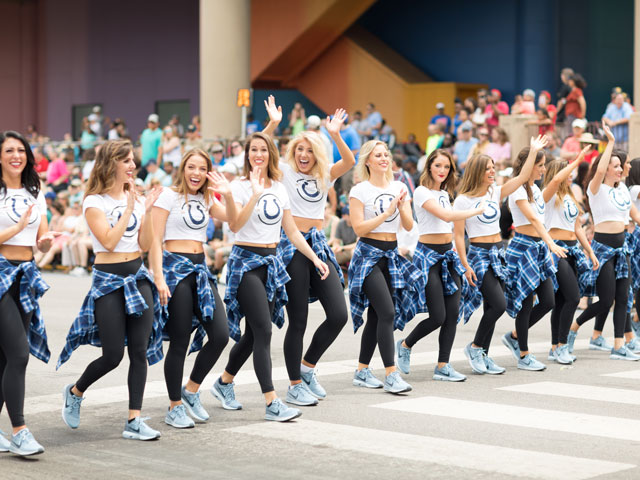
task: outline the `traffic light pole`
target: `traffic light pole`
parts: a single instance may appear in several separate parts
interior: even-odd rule
[[[247,112],[247,107],[243,105],[241,108],[241,132],[240,137],[243,141],[246,137],[246,132]]]

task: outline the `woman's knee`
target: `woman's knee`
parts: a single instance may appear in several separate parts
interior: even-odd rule
[[[116,347],[103,349],[103,354],[102,358],[106,366],[111,370],[112,370],[118,367],[124,356],[124,345]]]

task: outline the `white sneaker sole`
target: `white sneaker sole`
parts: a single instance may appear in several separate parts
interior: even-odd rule
[[[517,368],[521,370],[530,371],[543,371],[546,369],[546,365],[541,368],[537,368],[524,366],[518,365]]]
[[[188,414],[195,422],[200,423],[206,423],[210,417],[204,418],[196,414],[193,409],[186,400],[185,398],[181,398],[181,399],[186,410]]]
[[[486,366],[484,370],[481,370],[474,366],[470,355],[466,347],[463,350],[466,357],[471,368],[474,373],[482,375],[487,373]]]
[[[284,417],[277,416],[271,415],[269,414],[265,415],[265,420],[269,421],[286,422],[292,420],[301,416],[303,412],[298,412],[298,413]]]
[[[44,449],[40,449],[33,451],[27,451],[16,448],[12,445],[13,446],[10,446],[8,451],[14,454],[21,456],[29,456],[36,455],[44,453]]]
[[[194,428],[196,424],[191,424],[181,425],[176,423],[166,418],[164,420],[165,424],[166,424],[175,428],[180,429],[185,429]]]
[[[215,398],[221,402],[223,409],[230,410],[241,410],[242,406],[235,408],[228,405],[224,398],[216,389],[212,387],[210,391]]]
[[[299,406],[314,406],[318,405],[318,400],[314,397],[313,401],[306,402],[295,399],[290,398],[287,396],[285,400],[287,404],[288,403]]]
[[[433,379],[434,380],[440,381],[457,382],[464,382],[466,379],[466,377],[460,378],[455,378],[455,379],[450,377],[437,374],[434,374]]]
[[[122,436],[126,439],[145,441],[155,440],[160,438],[160,435],[150,437],[142,436],[141,434],[133,432],[125,431],[123,431]]]
[[[406,393],[412,391],[412,387],[411,386],[407,386],[407,387],[403,389],[393,390],[385,386],[384,389],[384,391],[389,393],[394,394]]]
[[[353,381],[353,385],[355,386],[368,388],[373,389],[378,389],[383,387],[383,385],[371,385],[361,380],[354,379]]]
[[[617,360],[635,361],[639,361],[640,359],[640,357],[632,358],[628,357],[624,357],[617,355],[612,355],[614,354],[610,355],[610,359]]]
[[[589,346],[589,350],[604,351],[610,352],[612,348],[613,347],[602,347],[590,344]]]

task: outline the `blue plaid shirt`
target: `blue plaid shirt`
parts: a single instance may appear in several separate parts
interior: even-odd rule
[[[107,273],[94,268],[92,278],[92,286],[83,303],[80,312],[73,323],[67,336],[65,345],[58,360],[57,368],[67,361],[75,349],[82,345],[90,344],[101,348],[101,344],[98,326],[95,320],[95,301],[101,297],[124,287],[125,309],[127,315],[139,315],[149,307],[137,287],[137,281],[145,279],[149,281],[152,287],[154,304],[154,322],[146,354],[149,365],[155,364],[163,358],[162,343],[161,308],[157,291],[150,273],[142,264],[136,275],[123,276]],[[125,336],[125,346],[127,341]]]
[[[19,290],[20,294],[20,302],[22,309],[25,313],[34,312],[31,319],[27,336],[30,352],[33,356],[46,363],[50,360],[50,355],[44,321],[37,301],[49,288],[42,278],[40,273],[34,261],[23,262],[16,266],[9,262],[4,256],[0,255],[0,298],[5,295],[15,281],[18,275],[22,273]]]
[[[406,323],[412,319],[418,311],[418,296],[424,291],[426,280],[421,271],[410,262],[398,254],[397,248],[386,251],[377,248],[369,244],[359,241],[356,246],[349,267],[349,294],[351,315],[355,333],[363,323],[363,313],[370,303],[362,288],[365,280],[375,265],[385,256],[388,260],[388,265],[393,291],[393,299],[395,307],[394,328],[402,331]]]
[[[555,243],[561,247],[567,249],[567,257],[572,257],[575,259],[575,263],[578,276],[578,282],[580,294],[581,296],[585,296],[585,292],[587,287],[586,281],[589,277],[589,273],[593,270],[593,264],[587,257],[581,247],[577,244],[569,246],[564,242],[560,240],[555,240]],[[557,256],[552,254],[552,257],[557,268],[559,260]]]
[[[342,284],[344,287],[344,278],[340,267],[331,248],[328,245],[324,232],[320,231],[313,227],[307,232],[302,234],[306,240],[311,239],[311,246],[314,252],[319,258],[323,262],[327,263],[331,262],[335,268]],[[286,235],[282,229],[280,242],[277,250],[277,254],[286,268],[288,266],[297,250]],[[310,290],[309,295],[309,303],[315,302],[318,298]]]
[[[451,274],[450,269],[461,277],[462,298],[464,298],[468,289],[468,283],[464,274],[466,270],[461,263],[458,254],[453,250],[448,250],[445,254],[441,254],[427,247],[424,243],[418,242],[413,257],[413,265],[420,270],[425,280],[425,287],[428,285],[428,277],[430,268],[442,260],[441,275],[444,296],[450,296],[459,290]],[[418,291],[418,312],[428,312],[426,294],[425,288]],[[463,304],[458,313],[458,323],[464,318],[463,312],[465,307]]]
[[[176,287],[181,281],[192,273],[196,271],[196,285],[198,301],[198,305],[204,322],[211,321],[216,307],[215,298],[209,281],[213,282],[214,288],[217,288],[215,278],[208,269],[205,263],[199,264],[195,264],[189,259],[181,255],[165,251],[163,253],[163,270],[165,281],[172,296]],[[192,320],[192,330],[196,331],[190,347],[189,353],[197,351],[201,349],[207,332],[194,314]],[[168,306],[163,306],[162,312],[161,323],[164,340],[170,340],[169,334],[166,330],[166,325],[169,319]]]
[[[494,245],[491,249],[487,249],[470,244],[468,251],[467,258],[469,264],[476,276],[476,287],[469,284],[463,299],[463,310],[465,324],[469,320],[472,314],[482,305],[483,297],[481,292],[482,282],[487,271],[491,268],[495,277],[505,282],[507,277],[505,262],[505,250]]]
[[[631,269],[632,287],[634,291],[640,288],[640,227],[637,226],[632,233],[626,233],[626,238],[630,252],[630,263]]]
[[[285,285],[290,278],[280,258],[276,255],[261,256],[234,244],[227,262],[227,285],[224,300],[227,306],[227,314],[230,336],[234,341],[239,341],[241,337],[240,320],[245,316],[237,299],[237,291],[243,276],[247,272],[267,264],[267,281],[265,286],[268,300],[272,301],[275,296],[275,304],[271,321],[281,329],[284,323],[284,313],[283,308],[288,301]]]
[[[584,277],[585,291],[584,296],[597,296],[596,286],[596,282],[601,269],[611,258],[615,257],[615,264],[616,280],[629,277],[629,267],[627,260],[629,253],[629,249],[627,241],[620,247],[615,249],[611,247],[592,239],[591,245],[595,255],[599,262],[599,268],[596,270],[589,270]]]
[[[512,317],[516,317],[522,306],[522,301],[534,292],[540,284],[548,278],[552,279],[555,291],[558,287],[555,275],[557,269],[547,246],[542,240],[534,241],[531,237],[517,233],[509,245],[505,254],[507,276],[505,292],[507,303],[507,313]]]

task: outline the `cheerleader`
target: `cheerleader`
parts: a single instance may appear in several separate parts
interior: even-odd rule
[[[282,181],[287,190],[291,207],[291,213],[298,229],[319,258],[326,262],[330,272],[326,280],[321,280],[317,275],[312,261],[299,251],[295,247],[283,232],[279,246],[279,254],[291,279],[286,285],[289,300],[286,307],[289,321],[284,342],[284,357],[291,385],[288,390],[286,401],[296,405],[314,405],[326,397],[326,392],[317,380],[315,366],[323,354],[335,340],[347,321],[347,310],[344,294],[344,280],[339,266],[322,230],[328,191],[336,180],[349,171],[355,164],[355,157],[340,135],[340,131],[347,115],[343,109],[337,109],[332,119],[327,118],[326,128],[341,154],[341,160],[330,165],[325,146],[319,134],[312,132],[301,132],[288,143],[285,161],[279,164],[283,175]],[[325,312],[326,319],[315,332],[308,349],[303,358],[303,343],[308,317],[308,303],[319,300]],[[278,119],[273,110],[272,96],[267,106],[272,124]]]
[[[226,221],[236,216],[235,207],[229,184],[223,175],[212,171],[212,165],[209,155],[201,149],[192,149],[183,157],[173,187],[164,189],[156,201],[152,211],[154,232],[156,232],[150,255],[150,261],[161,304],[165,306],[163,318],[165,336],[170,342],[164,364],[165,379],[170,402],[170,406],[164,422],[176,428],[192,428],[195,421],[204,422],[210,417],[200,402],[199,390],[200,385],[219,357],[226,345],[229,337],[227,320],[214,277],[206,266],[203,245],[207,241],[206,232],[210,216]],[[191,334],[195,328],[196,332],[191,348],[191,352],[199,350],[189,380],[182,386],[184,363]],[[225,205],[221,204],[213,195],[213,190],[224,196]],[[209,341],[201,347],[205,334]]]
[[[122,436],[127,439],[150,440],[159,438],[161,433],[148,426],[140,415],[147,373],[147,360],[151,366],[162,359],[162,337],[159,299],[150,273],[142,262],[141,251],[149,251],[153,237],[151,208],[161,192],[158,188],[150,191],[144,200],[138,198],[133,180],[136,167],[132,145],[129,141],[115,140],[104,143],[97,154],[96,162],[89,179],[83,203],[83,212],[90,230],[95,258],[91,288],[67,336],[66,343],[58,361],[58,368],[69,359],[73,351],[80,345],[89,344],[102,347],[102,356],[88,365],[78,380],[63,389],[62,419],[71,429],[78,428],[80,421],[80,409],[84,393],[92,384],[117,367],[122,359],[126,345],[130,362],[128,378],[129,400],[128,418]]]
[[[10,441],[0,431],[0,452],[11,452],[24,456],[43,453],[44,449],[36,440],[26,425],[23,412],[25,393],[25,380],[29,353],[46,363],[50,357],[44,323],[38,304],[39,299],[49,287],[43,280],[33,258],[33,248],[37,247],[41,252],[47,252],[51,246],[52,240],[59,234],[48,231],[45,199],[40,187],[40,181],[35,168],[35,159],[28,142],[17,132],[7,131],[0,134],[0,246],[0,410],[5,403],[12,427],[12,433]]]
[[[635,227],[631,233],[633,249],[631,255],[631,262],[632,283],[635,299],[635,319],[630,319],[630,326],[636,337],[640,336],[640,226],[634,223]],[[640,158],[636,158],[629,162],[630,170],[626,182],[630,192],[631,199],[636,209],[640,209]]]
[[[297,228],[292,216],[289,199],[285,186],[279,181],[283,174],[278,168],[278,150],[269,136],[264,133],[256,133],[250,136],[245,148],[245,177],[231,183],[232,192],[238,213],[234,218],[228,218],[230,229],[236,234],[234,246],[227,263],[227,286],[225,297],[230,328],[230,336],[238,342],[231,350],[228,363],[222,375],[215,383],[212,391],[226,409],[240,409],[241,405],[235,400],[233,378],[252,353],[255,372],[266,401],[266,420],[287,421],[300,416],[300,411],[285,405],[277,396],[273,387],[270,348],[272,321],[281,328],[284,320],[282,310],[288,300],[285,285],[290,279],[276,251],[282,227],[296,249],[311,260],[321,280],[326,278],[330,271],[326,264],[319,259]],[[246,332],[240,337],[239,323],[242,317],[246,318]]]
[[[361,147],[355,173],[361,181],[351,189],[349,196],[349,208],[353,229],[359,238],[348,271],[351,314],[355,333],[363,323],[363,311],[368,307],[367,320],[362,334],[358,366],[354,374],[353,385],[370,388],[381,388],[390,393],[408,392],[412,388],[399,374],[394,363],[394,327],[402,330],[406,323],[416,314],[418,292],[424,289],[425,281],[420,271],[398,254],[396,234],[401,224],[406,231],[412,230],[413,220],[407,187],[399,181],[393,181],[391,152],[383,141],[370,140]],[[385,383],[375,377],[368,367],[377,344],[385,369]]]
[[[527,182],[510,195],[508,202],[513,218],[513,224],[516,232],[506,251],[506,287],[507,313],[515,319],[515,332],[506,333],[502,338],[502,342],[512,353],[518,362],[517,367],[524,370],[540,371],[546,368],[528,349],[528,330],[535,323],[532,319],[539,319],[554,307],[554,292],[557,287],[555,276],[556,269],[550,253],[562,258],[566,258],[566,249],[556,245],[544,227],[545,204],[540,190],[534,182],[541,179],[545,171],[545,156],[542,150],[537,149],[535,163]],[[514,165],[514,175],[519,176],[532,147],[526,147],[519,153]],[[539,302],[534,307],[534,294]]]
[[[461,221],[485,213],[486,204],[484,201],[472,208],[454,212],[450,203],[457,180],[455,165],[450,153],[442,149],[436,149],[428,156],[423,173],[420,178],[420,184],[414,192],[414,207],[418,224],[419,240],[413,258],[413,263],[426,280],[425,288],[420,292],[418,312],[429,312],[429,317],[421,321],[404,340],[398,340],[396,347],[398,368],[405,374],[409,374],[411,349],[421,339],[439,328],[439,355],[433,378],[437,380],[462,382],[467,378],[455,370],[449,363],[450,355],[460,314],[460,303],[462,292],[462,279],[465,271],[452,244],[453,221]]]
[[[585,287],[580,280],[591,270],[598,270],[599,263],[578,220],[580,213],[576,200],[571,189],[571,175],[583,160],[590,146],[582,150],[576,159],[570,164],[565,160],[555,160],[550,163],[544,178],[543,199],[545,203],[545,225],[549,230],[549,234],[557,245],[567,250],[567,258],[554,257],[558,287],[555,296],[555,305],[551,314],[552,347],[547,358],[560,364],[572,364],[575,359],[569,352],[567,344],[569,330],[580,299]],[[532,318],[532,323],[538,320]],[[588,260],[584,252],[587,252]]]
[[[477,207],[482,201],[486,203],[485,213],[455,222],[454,231],[457,251],[465,272],[465,276],[469,286],[462,301],[465,323],[482,304],[483,312],[473,341],[465,347],[464,352],[474,373],[495,375],[504,373],[505,369],[494,362],[488,354],[496,323],[506,309],[506,302],[504,294],[504,283],[506,279],[504,252],[500,228],[501,207],[502,201],[525,183],[531,175],[537,154],[545,146],[545,137],[531,138],[531,148],[520,173],[500,186],[495,186],[495,161],[487,155],[477,155],[470,159],[464,171],[458,196],[454,202],[454,210],[462,211]],[[465,244],[465,230],[470,242],[468,253]]]

